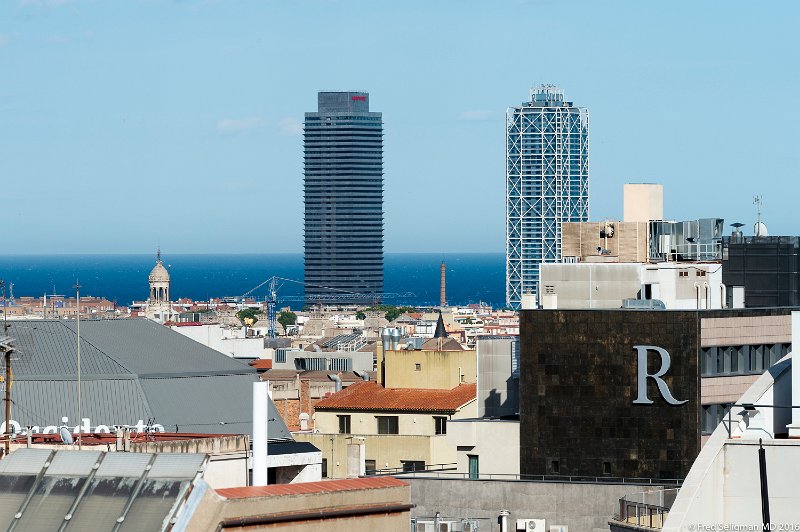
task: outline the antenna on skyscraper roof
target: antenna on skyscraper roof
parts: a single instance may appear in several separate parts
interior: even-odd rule
[[[763,200],[761,195],[754,195],[753,200],[753,204],[756,205],[757,213],[757,220],[754,227],[754,236],[768,236],[767,226],[761,221],[761,208],[763,204]]]

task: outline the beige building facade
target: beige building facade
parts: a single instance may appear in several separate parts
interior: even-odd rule
[[[475,383],[477,379],[477,356],[475,350],[388,350],[384,352],[379,347],[378,356],[378,371],[379,377],[386,388],[407,388],[450,389],[465,383]],[[456,342],[451,338],[447,338],[448,343]]]

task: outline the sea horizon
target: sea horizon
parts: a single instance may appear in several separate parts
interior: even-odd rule
[[[46,293],[73,297],[76,280],[80,282],[82,295],[107,298],[121,306],[146,299],[148,294],[147,276],[157,260],[155,253],[61,253],[55,254],[0,254],[0,278],[12,283],[15,297],[29,296],[40,297]],[[386,252],[384,256],[384,293],[412,293],[413,297],[387,298],[384,303],[422,306],[437,305],[439,301],[440,263],[445,260],[447,268],[447,302],[456,305],[484,302],[496,307],[505,306],[505,254],[495,252],[432,253]],[[171,294],[173,300],[186,297],[195,300],[207,300],[214,297],[235,297],[243,295],[271,277],[276,276],[298,281],[303,280],[303,252],[287,252],[283,253],[179,253],[163,255],[163,262],[170,270],[172,279]],[[302,304],[295,301],[281,303],[281,297],[296,298],[303,293],[302,285],[292,282],[283,282],[278,291],[280,305],[301,308]],[[266,295],[265,286],[249,294],[258,297]]]

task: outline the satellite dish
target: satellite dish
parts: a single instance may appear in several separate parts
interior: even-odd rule
[[[766,225],[762,222],[758,221],[754,226],[754,235],[758,237],[764,237],[768,236],[768,231]]]
[[[68,445],[73,444],[73,439],[72,435],[69,430],[65,425],[59,428],[59,433],[61,437],[63,444]]]

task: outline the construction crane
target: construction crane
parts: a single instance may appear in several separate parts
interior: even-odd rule
[[[379,300],[417,297],[413,292],[397,293],[358,293],[332,287],[317,285],[283,277],[273,276],[242,295],[238,298],[242,300],[262,287],[268,285],[266,298],[268,325],[268,335],[271,339],[276,337],[277,325],[277,315],[276,310],[278,299],[279,282],[290,282],[309,287],[320,288],[337,292],[337,294],[330,294],[311,296],[282,296],[281,301],[305,301],[318,303],[336,301],[346,301],[354,299],[366,299]]]

